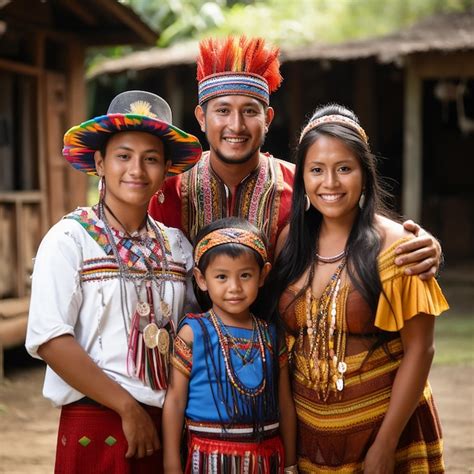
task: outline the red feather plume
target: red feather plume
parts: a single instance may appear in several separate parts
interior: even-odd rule
[[[280,86],[282,79],[279,69],[280,65],[278,57],[280,52],[278,47],[267,47],[263,38],[248,38],[242,36],[239,38],[229,37],[225,39],[221,39],[211,38],[201,41],[199,47],[200,53],[197,62],[197,80],[200,81],[210,75],[215,73],[226,72],[247,72],[262,76],[267,82],[271,93]]]

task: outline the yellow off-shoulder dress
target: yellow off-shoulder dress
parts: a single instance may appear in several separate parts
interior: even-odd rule
[[[304,294],[295,298],[296,292],[292,287],[287,288],[279,302],[282,315],[292,332],[287,338],[292,362],[292,383],[298,421],[298,461],[300,473],[362,473],[365,456],[374,440],[388,408],[393,382],[403,356],[403,349],[399,332],[407,320],[421,313],[437,316],[449,308],[436,279],[424,282],[415,276],[408,276],[403,273],[404,267],[395,266],[395,248],[406,239],[400,239],[379,255],[379,271],[385,296],[381,295],[375,316],[361,295],[353,288],[346,286],[341,289],[337,310],[345,313],[345,328],[347,339],[345,361],[347,365],[343,392],[331,392],[327,401],[320,400],[309,373],[309,366],[301,349],[305,342],[306,304]],[[444,473],[442,454],[442,433],[430,386],[427,382],[419,403],[401,435],[396,453],[395,473]],[[373,351],[369,351],[375,340],[384,339],[384,344]]]

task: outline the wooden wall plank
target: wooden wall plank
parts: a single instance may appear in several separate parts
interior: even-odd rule
[[[422,160],[422,80],[410,63],[406,68],[405,78],[404,113],[404,141],[403,164],[402,203],[402,212],[405,216],[421,223],[422,205],[422,181],[423,177]]]
[[[423,79],[462,78],[474,78],[474,51],[466,51],[462,52],[436,53],[427,53],[416,55],[410,58],[409,67],[412,67],[418,76]]]
[[[86,120],[87,104],[84,64],[85,60],[85,51],[83,46],[77,42],[68,44],[68,60],[66,77],[65,106],[66,104],[65,117],[68,125],[61,132],[58,143],[62,144],[63,135],[70,126],[77,125]],[[68,212],[80,205],[85,205],[87,197],[87,188],[88,180],[87,175],[72,168],[62,156],[61,158],[65,167],[67,179],[67,199],[65,203],[65,211]]]

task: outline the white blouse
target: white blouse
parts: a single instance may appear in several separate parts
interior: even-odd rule
[[[149,405],[162,407],[166,390],[153,390],[127,371],[127,352],[130,321],[138,300],[136,288],[131,280],[125,279],[125,303],[121,296],[119,268],[107,238],[103,223],[92,208],[78,208],[51,228],[40,244],[35,261],[32,280],[32,290],[26,342],[26,348],[33,357],[39,358],[38,347],[57,336],[71,334],[101,369],[131,394],[137,401]],[[168,265],[162,269],[160,259],[147,259],[149,267],[151,260],[155,276],[152,286],[154,304],[157,314],[161,298],[171,306],[174,325],[187,312],[197,308],[191,282],[192,258],[192,247],[181,231],[155,222],[164,237]],[[51,368],[47,367],[43,391],[44,396],[58,406],[73,402],[85,396],[59,377]],[[117,230],[113,229],[122,260],[138,275],[147,273],[144,259],[140,257],[142,249]],[[148,233],[158,248],[158,241],[152,228],[147,226]],[[156,249],[149,252],[148,257],[156,257]],[[142,288],[142,299],[146,297],[146,290]]]

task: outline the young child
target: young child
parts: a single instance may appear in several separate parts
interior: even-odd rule
[[[183,473],[180,457],[180,445],[184,422],[188,437],[188,453],[185,473],[261,473],[297,472],[295,464],[295,412],[289,382],[286,348],[285,344],[279,344],[275,328],[253,315],[250,309],[271,267],[267,260],[267,252],[262,233],[244,219],[226,218],[215,222],[203,228],[196,237],[194,277],[200,289],[208,292],[213,307],[204,314],[189,314],[181,321],[175,345],[170,384],[166,396],[163,414],[164,465],[166,473]]]

